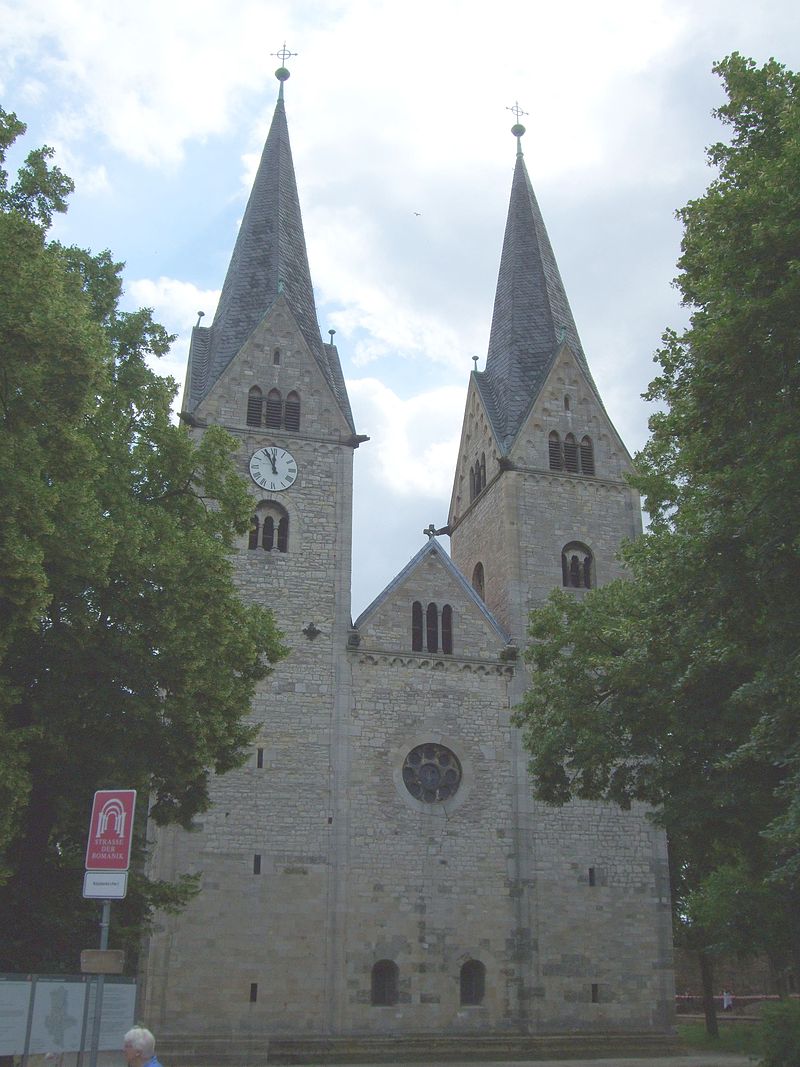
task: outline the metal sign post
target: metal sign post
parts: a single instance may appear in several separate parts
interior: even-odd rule
[[[103,899],[100,929],[100,954],[107,953],[110,921],[111,899],[124,899],[127,889],[127,873],[129,868],[136,795],[136,790],[104,790],[95,792],[86,851],[86,872],[83,891],[84,898]],[[94,1015],[90,1055],[90,1067],[96,1067],[99,1047],[105,969],[96,975]]]

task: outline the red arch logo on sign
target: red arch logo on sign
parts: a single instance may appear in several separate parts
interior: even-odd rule
[[[95,793],[90,824],[85,866],[87,870],[125,870],[129,868],[136,794],[136,790],[102,790]]]

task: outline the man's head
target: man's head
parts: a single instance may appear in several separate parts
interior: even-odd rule
[[[123,1042],[123,1051],[129,1067],[141,1067],[154,1055],[155,1041],[153,1034],[148,1029],[137,1027],[130,1030],[125,1034]]]

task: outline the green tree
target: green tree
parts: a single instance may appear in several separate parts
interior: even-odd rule
[[[32,154],[11,190],[0,170],[0,612],[0,856],[2,863],[0,911],[5,917],[0,970],[76,970],[78,950],[96,942],[96,906],[81,902],[82,867],[91,798],[96,788],[125,787],[139,790],[140,851],[148,805],[155,822],[188,825],[208,806],[210,773],[222,773],[242,763],[253,732],[246,719],[254,686],[284,653],[270,613],[238,600],[228,554],[250,522],[250,496],[231,463],[232,439],[215,428],[196,441],[169,416],[176,385],[150,371],[146,359],[166,353],[171,339],[146,311],[119,312],[121,266],[106,252],[96,255],[46,242],[46,228],[54,210],[62,210],[70,182],[49,166],[47,149]],[[139,870],[111,931],[134,941],[152,906],[180,906],[192,889],[191,883],[151,884]],[[24,128],[13,116],[0,112],[0,155]]]
[[[730,142],[712,145],[708,158],[718,172],[705,194],[678,212],[685,227],[677,285],[692,314],[684,333],[667,332],[657,357],[662,368],[646,395],[665,409],[650,419],[651,438],[636,462],[638,484],[651,518],[650,531],[623,552],[632,579],[597,589],[579,603],[560,593],[531,617],[531,687],[515,719],[523,729],[540,797],[559,804],[574,796],[652,803],[669,836],[679,917],[691,924],[688,901],[710,895],[715,870],[746,872],[748,893],[781,885],[769,898],[783,909],[783,932],[799,964],[797,926],[787,918],[797,908],[800,868],[800,740],[797,711],[800,694],[800,313],[800,78],[773,60],[760,67],[735,53],[715,66],[728,94],[717,115],[732,131]],[[709,947],[715,936],[695,919],[694,932]]]

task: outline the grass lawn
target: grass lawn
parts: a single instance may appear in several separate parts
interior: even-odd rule
[[[705,1051],[719,1051],[754,1055],[758,1053],[756,1042],[758,1026],[748,1022],[726,1022],[719,1024],[720,1037],[716,1039],[707,1036],[704,1022],[678,1023],[677,1028],[678,1034],[687,1049]]]

